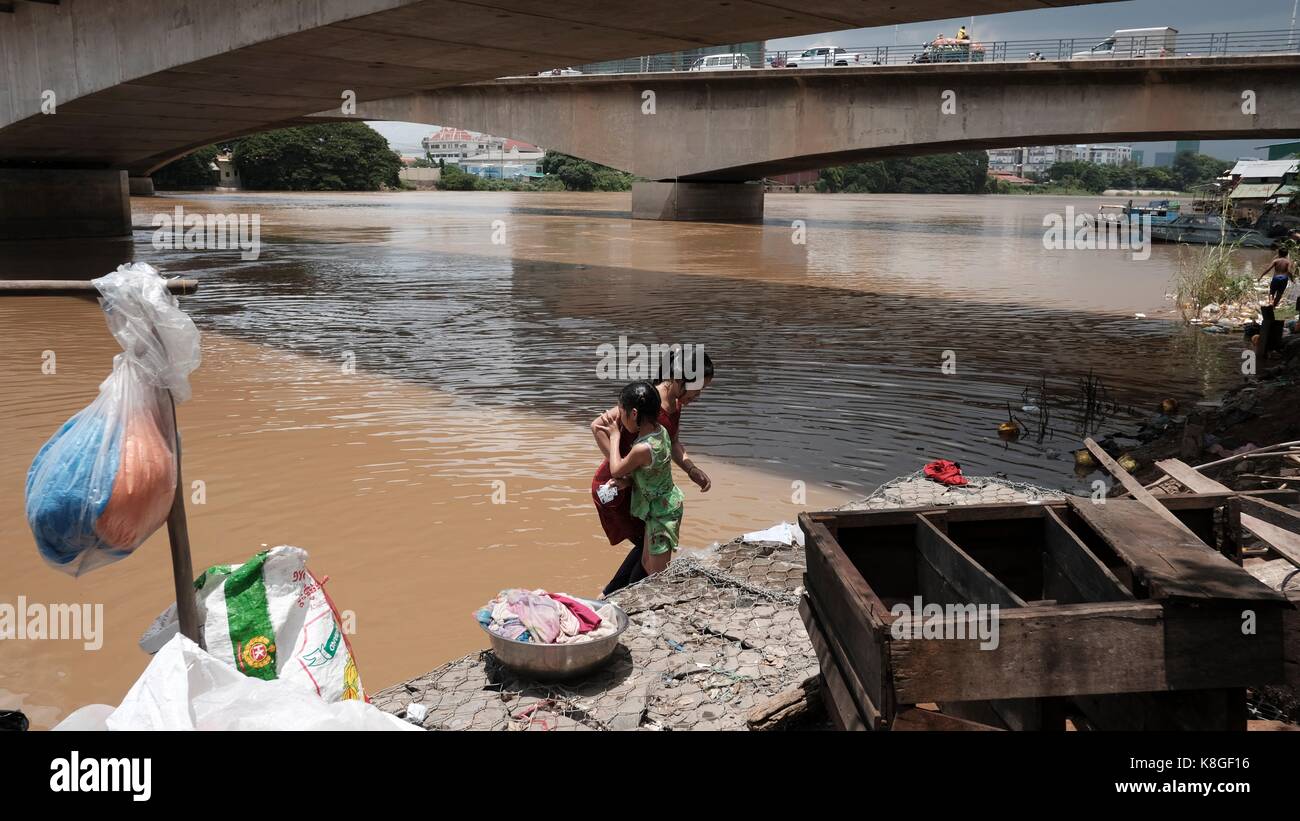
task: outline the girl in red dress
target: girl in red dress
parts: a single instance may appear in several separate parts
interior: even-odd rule
[[[633,546],[611,581],[604,588],[602,595],[606,596],[645,577],[646,573],[641,563],[644,528],[644,523],[630,513],[631,491],[629,482],[613,479],[609,468],[610,430],[619,423],[619,408],[615,405],[593,421],[591,427],[597,445],[605,457],[592,480],[592,495],[602,526],[612,546],[629,539]],[[672,442],[672,459],[704,493],[711,487],[710,478],[689,458],[679,436],[681,411],[698,397],[712,383],[715,368],[707,353],[704,357],[704,379],[702,388],[688,389],[686,378],[662,380],[656,384],[660,394],[661,408],[658,420],[667,430]],[[608,502],[601,501],[602,485],[617,488],[617,494]],[[634,437],[623,436],[620,441],[620,455],[626,456]]]

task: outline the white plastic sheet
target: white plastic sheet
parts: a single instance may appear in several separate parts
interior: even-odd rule
[[[286,679],[267,681],[244,676],[231,666],[211,656],[182,635],[176,635],[162,647],[116,709],[105,705],[89,705],[70,714],[55,730],[417,730],[420,729],[363,701],[326,702]]]

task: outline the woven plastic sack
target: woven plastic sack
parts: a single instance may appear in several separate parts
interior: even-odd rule
[[[200,363],[199,334],[190,317],[181,310],[156,270],[145,264],[131,264],[94,281],[109,328],[124,351],[114,358],[112,373],[101,383],[96,400],[66,422],[39,450],[29,470],[26,485],[26,516],[41,556],[54,567],[76,576],[128,556],[165,522],[176,491],[176,457],[172,402],[189,398],[188,376]]]
[[[202,645],[211,655],[252,678],[289,681],[329,702],[366,698],[342,621],[322,582],[306,568],[308,553],[300,548],[284,545],[260,552],[244,564],[211,566],[194,581]],[[154,653],[179,630],[174,604],[155,621],[140,640],[141,648]]]

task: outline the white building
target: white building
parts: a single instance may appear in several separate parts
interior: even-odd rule
[[[442,159],[447,164],[460,164],[464,159],[495,150],[500,151],[505,141],[500,138],[456,128],[442,128],[437,132],[426,137],[421,142],[428,159],[435,162]]]
[[[512,179],[520,177],[535,176],[539,174],[539,166],[545,154],[543,149],[525,142],[507,139],[497,148],[463,159],[458,165],[465,171],[482,177],[500,179]]]
[[[1100,145],[1076,144],[1055,146],[1034,146],[987,150],[990,171],[1010,173],[1023,176],[1029,174],[1045,174],[1055,163],[1062,162],[1081,161],[1104,165],[1119,165],[1132,161],[1132,147],[1125,145]]]

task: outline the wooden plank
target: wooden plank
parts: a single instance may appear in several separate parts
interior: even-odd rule
[[[1143,586],[1152,598],[1160,599],[1265,601],[1280,602],[1282,597],[1196,537],[1184,525],[1172,526],[1165,520],[1150,515],[1147,506],[1136,500],[1109,499],[1099,504],[1083,500],[1070,500],[1070,506],[1115,552],[1133,572],[1135,583]]]
[[[1242,505],[1241,524],[1294,565],[1300,567],[1300,514],[1270,502],[1251,499],[1247,504]],[[1199,492],[1212,492],[1231,490],[1218,482],[1205,476],[1179,460],[1167,459],[1156,463],[1157,467],[1190,489]],[[1265,511],[1271,511],[1272,517],[1260,515]]]
[[[1178,459],[1166,459],[1156,462],[1156,467],[1175,479],[1190,490],[1199,493],[1231,492],[1231,489],[1211,478],[1205,476],[1192,467]]]
[[[1300,568],[1300,513],[1269,501],[1247,497],[1242,497],[1239,502],[1243,524],[1263,540],[1282,557]]]
[[[949,714],[913,707],[906,707],[898,711],[891,729],[895,731],[1002,731],[1002,728],[957,717]]]
[[[980,650],[980,642],[908,638],[891,640],[887,646],[896,699],[898,704],[1069,696],[1082,693],[1098,694],[1255,686],[1283,681],[1284,612],[1281,607],[1257,608],[1259,631],[1253,635],[1243,634],[1241,607],[1179,607],[1152,602],[1134,601],[1000,610],[996,621],[998,641],[994,647]]]
[[[931,589],[927,605],[931,601],[941,604],[957,603],[994,604],[1004,607],[1025,607],[1025,602],[976,562],[932,523],[928,518],[921,516],[918,520],[916,535],[918,555],[918,578],[923,578],[928,571],[936,574],[956,595],[955,600]],[[926,593],[923,583],[923,600]]]
[[[884,648],[884,624],[871,614],[874,607],[887,614],[885,608],[822,525],[811,525],[806,531],[806,588],[828,642],[843,660],[843,666],[852,672],[860,687],[854,693],[860,696],[859,709],[863,716],[880,724],[887,724],[892,715],[893,703]]]
[[[1091,437],[1084,439],[1085,446],[1105,469],[1126,488],[1133,498],[1162,519],[1176,527],[1183,530],[1194,539],[1201,540],[1165,506],[1146,490],[1144,486],[1105,452]]]
[[[1067,597],[1055,590],[1049,592],[1064,604],[1068,603],[1133,600],[1133,595],[1064,523],[1055,511],[1049,510],[1044,521],[1045,533],[1045,558],[1056,565],[1060,572],[1059,576],[1045,577],[1054,579],[1052,586],[1060,585],[1075,594]]]
[[[829,528],[840,527],[850,528],[909,523],[919,514],[934,512],[947,512],[949,522],[979,521],[1012,518],[1032,518],[1041,516],[1044,509],[1063,509],[1067,504],[1066,499],[1038,504],[1018,503],[1006,503],[901,509],[846,511],[813,511],[800,514],[811,523],[818,523]],[[1237,496],[1266,499],[1283,504],[1300,504],[1300,491],[1285,489],[1266,489],[1251,491],[1226,491],[1211,493],[1196,493],[1153,497],[1169,510],[1210,509],[1224,505],[1229,498]]]
[[[803,596],[799,604],[799,611],[819,662],[823,684],[822,691],[827,712],[837,729],[844,731],[859,731],[869,729],[863,718],[859,713],[857,704],[850,692],[843,673],[831,649],[825,633],[817,619],[808,596]]]

